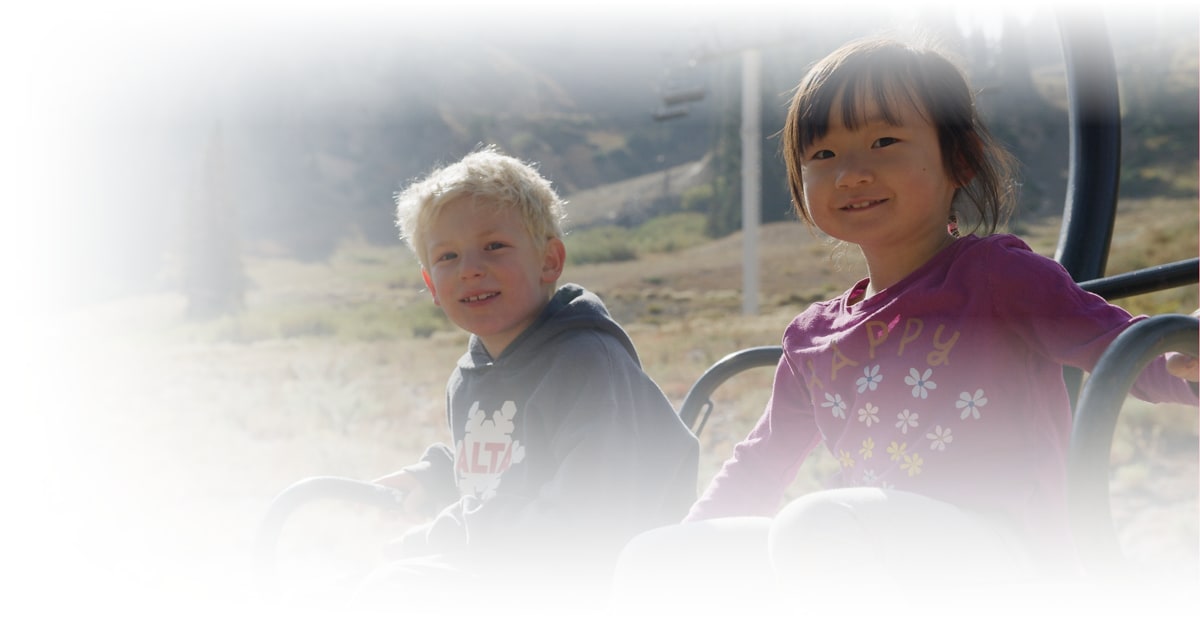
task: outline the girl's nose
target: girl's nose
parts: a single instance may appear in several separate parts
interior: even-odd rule
[[[839,188],[847,188],[867,184],[873,182],[873,171],[865,161],[852,159],[844,162],[842,167],[837,174],[837,181],[836,183]]]

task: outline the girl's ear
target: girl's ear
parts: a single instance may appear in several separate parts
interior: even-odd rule
[[[435,306],[440,306],[440,302],[437,295],[437,291],[427,270],[422,266],[421,272],[423,280],[432,297]]]
[[[547,284],[552,284],[557,282],[563,271],[565,263],[565,246],[561,239],[554,237],[549,239],[545,247],[545,252],[543,256],[541,282]]]
[[[960,155],[955,162],[956,173],[954,175],[955,185],[960,188],[967,187],[975,177],[975,172],[968,161],[964,156]]]
[[[978,135],[972,131],[968,133],[965,141],[954,160],[955,173],[953,174],[956,185],[961,188],[970,184],[976,174],[972,164],[982,164],[984,152],[982,142]],[[975,157],[976,161],[972,161],[971,157]]]

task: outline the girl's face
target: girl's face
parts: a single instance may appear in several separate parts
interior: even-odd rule
[[[480,337],[486,349],[495,358],[524,330],[534,321],[549,299],[550,293],[562,272],[566,252],[560,239],[550,239],[543,249],[534,241],[515,210],[486,200],[465,196],[449,202],[436,216],[425,233],[429,267],[422,273],[435,302],[456,325]]]
[[[815,225],[831,237],[859,245],[869,257],[875,249],[916,247],[935,239],[944,240],[952,201],[957,187],[944,168],[936,129],[908,99],[896,99],[890,108],[899,120],[898,124],[890,124],[884,119],[878,104],[869,97],[864,97],[862,125],[857,129],[847,129],[842,123],[840,97],[833,105],[828,133],[805,150],[800,164],[806,204]]]

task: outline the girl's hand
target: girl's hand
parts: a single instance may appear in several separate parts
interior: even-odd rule
[[[1166,354],[1167,368],[1170,373],[1175,376],[1191,382],[1200,382],[1200,359],[1190,355],[1176,352],[1171,352]],[[1200,317],[1200,309],[1191,314],[1192,317]]]
[[[1176,352],[1171,352],[1166,355],[1168,371],[1175,376],[1191,382],[1200,382],[1200,360],[1189,355]]]

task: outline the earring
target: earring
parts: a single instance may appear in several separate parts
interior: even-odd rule
[[[960,237],[958,226],[956,214],[951,214],[948,219],[947,230],[949,234],[956,238]]]

